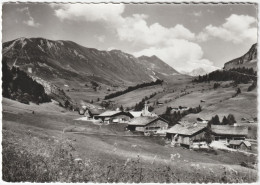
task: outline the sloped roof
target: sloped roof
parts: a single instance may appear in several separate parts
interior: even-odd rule
[[[98,115],[103,113],[104,112],[106,111],[103,109],[93,108],[89,109],[91,108],[87,109],[92,113],[90,114],[94,114]]]
[[[133,115],[135,117],[140,117],[142,113],[142,111],[130,111],[129,113]]]
[[[251,145],[251,143],[247,141],[241,140],[232,140],[228,143],[231,145],[241,145],[243,143],[248,147],[252,146]]]
[[[239,145],[243,142],[240,140],[232,140],[228,143],[231,145]]]
[[[207,127],[207,125],[205,124],[192,125],[186,126],[178,124],[175,125],[169,129],[168,128],[167,133],[177,134],[182,135],[188,135],[190,136],[198,132]]]
[[[248,128],[244,126],[239,126],[223,125],[212,125],[211,128],[212,132],[219,135],[241,135],[246,136],[248,133]]]
[[[167,123],[167,121],[160,117],[156,116],[157,117],[142,116],[140,117],[138,117],[131,119],[129,123],[127,124],[129,125],[140,126],[144,126],[158,119],[159,119]]]
[[[250,145],[252,144],[248,141],[243,141],[244,144],[248,147],[252,146]]]
[[[108,116],[112,116],[121,112],[122,111],[106,111],[104,112],[98,116],[103,116],[104,117]]]
[[[106,111],[101,114],[96,117],[111,117],[119,115],[124,115],[128,116],[132,118],[134,116],[128,112],[118,111]]]

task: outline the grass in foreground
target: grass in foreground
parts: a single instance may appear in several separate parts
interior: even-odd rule
[[[226,183],[233,182],[256,182],[256,173],[251,171],[245,172],[232,171],[224,167],[222,173],[213,173],[210,168],[207,173],[203,173],[196,165],[191,167],[194,170],[185,171],[170,164],[159,164],[155,162],[151,164],[144,163],[139,156],[135,159],[128,159],[124,161],[111,160],[111,161],[84,159],[77,158],[77,152],[72,144],[69,140],[50,138],[46,140],[32,136],[31,137],[29,131],[26,137],[30,137],[35,145],[27,148],[19,144],[19,139],[5,139],[12,136],[12,134],[3,132],[4,139],[2,144],[3,148],[3,180],[9,182],[130,182],[141,183],[148,182],[172,183],[183,182],[205,182],[222,182]]]

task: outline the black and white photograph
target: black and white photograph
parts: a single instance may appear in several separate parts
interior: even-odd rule
[[[2,183],[79,183],[254,183],[258,182],[258,93],[257,89],[258,9],[258,2],[163,2],[119,2],[113,0],[109,2],[2,2],[2,9],[2,64],[2,97],[2,132],[2,170]]]

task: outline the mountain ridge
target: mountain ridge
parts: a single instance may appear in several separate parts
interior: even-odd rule
[[[224,65],[224,69],[228,69],[240,67],[254,68],[252,69],[257,70],[257,42],[250,47],[250,49],[245,54],[240,57],[234,59],[230,61],[225,63]]]
[[[156,71],[148,70],[150,66],[149,62],[154,62],[151,60],[144,62],[130,54],[117,50],[106,51],[93,48],[88,48],[80,45],[72,41],[67,41],[59,40],[55,41],[42,38],[27,38],[24,37],[3,43],[3,57],[6,57],[9,65],[15,65],[20,67],[26,71],[31,67],[32,74],[47,80],[52,80],[56,78],[60,78],[66,80],[70,80],[72,77],[81,82],[95,80],[108,84],[114,83],[117,84],[125,84],[129,85],[136,84],[143,82],[153,81],[159,78],[164,79],[164,75],[158,75]],[[165,75],[173,75],[169,73],[176,71],[161,60],[155,65],[157,69],[169,71]]]

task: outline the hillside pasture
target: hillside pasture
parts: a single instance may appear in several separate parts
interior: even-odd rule
[[[163,87],[160,85],[154,85],[156,86],[147,87],[138,89],[122,95],[111,99],[110,100],[115,102],[118,105],[123,105],[123,107],[131,107],[135,106],[135,104],[140,102],[146,96],[148,97],[154,93],[162,92],[163,91]]]
[[[243,92],[242,90],[242,93],[235,97],[225,96],[225,95],[224,91],[223,93],[219,92],[219,94],[215,94],[215,97],[219,97],[219,102],[217,98],[216,100],[209,105],[206,105],[202,106],[202,111],[196,115],[192,114],[188,115],[183,119],[192,120],[194,121],[197,117],[201,117],[205,119],[211,119],[212,116],[219,115],[221,121],[223,117],[229,115],[227,114],[232,114],[234,115],[237,122],[240,123],[242,118],[246,118],[250,120],[253,120],[253,118],[257,117],[257,105],[256,98],[257,94],[256,91],[248,92]],[[232,91],[230,91],[230,96],[232,93]],[[225,92],[227,92],[226,90],[225,88]],[[211,97],[213,96],[208,96]]]
[[[72,112],[61,112],[57,109],[49,110],[47,104],[43,106],[29,105],[23,111],[23,104],[3,99],[3,155],[4,181],[8,177],[12,182],[11,174],[24,174],[23,179],[28,178],[27,181],[33,181],[30,177],[42,179],[45,167],[39,166],[36,171],[29,167],[25,168],[23,161],[27,160],[32,166],[39,163],[38,158],[40,157],[51,170],[48,176],[49,181],[76,182],[89,181],[90,178],[95,182],[110,182],[108,178],[114,182],[167,182],[167,176],[172,177],[169,182],[213,182],[252,182],[256,181],[256,170],[247,168],[240,166],[240,162],[255,163],[256,159],[254,156],[248,156],[242,153],[219,151],[211,153],[200,151],[195,151],[179,147],[172,148],[162,137],[145,137],[141,135],[133,135],[124,129],[126,125],[111,124],[109,125],[96,125],[92,122],[80,121],[73,121],[80,116]],[[89,166],[84,166],[82,173],[74,161],[79,158],[86,164],[93,164]],[[142,170],[143,178],[136,180],[137,174],[131,175],[135,170]],[[108,168],[114,168],[108,176],[100,176],[100,174],[107,174]],[[91,172],[88,180],[81,175],[88,173],[87,171]],[[13,162],[21,167],[17,168],[12,168]],[[73,180],[66,177],[66,173],[73,176]],[[54,177],[54,174],[59,173],[62,168],[62,174]],[[26,110],[35,110],[34,114]],[[175,154],[180,157],[170,157]],[[77,176],[72,175],[77,171]],[[66,153],[59,153],[64,150]],[[27,158],[27,152],[30,158]],[[54,107],[57,105],[49,105]]]
[[[192,85],[185,89],[186,92],[190,92],[185,95],[180,96],[181,92],[179,91],[171,92],[167,94],[157,101],[163,101],[163,99],[168,99],[169,102],[163,104],[163,106],[156,106],[154,112],[161,114],[165,112],[167,106],[170,107],[186,106],[189,107],[197,107],[199,104],[202,108],[202,112],[195,114],[191,114],[184,117],[183,119],[190,121],[195,121],[197,117],[201,117],[205,119],[211,119],[211,117],[217,114],[219,115],[221,119],[229,114],[234,114],[236,119],[239,120],[243,117],[250,119],[257,117],[257,106],[256,101],[257,97],[257,93],[256,89],[250,92],[246,92],[250,84],[240,84],[236,87],[231,86],[225,82],[221,83],[221,87],[214,89],[213,86],[214,82],[209,83],[199,83],[194,86]],[[242,93],[235,97],[233,97],[236,93],[238,87],[240,88]],[[202,99],[205,102],[201,102]]]

